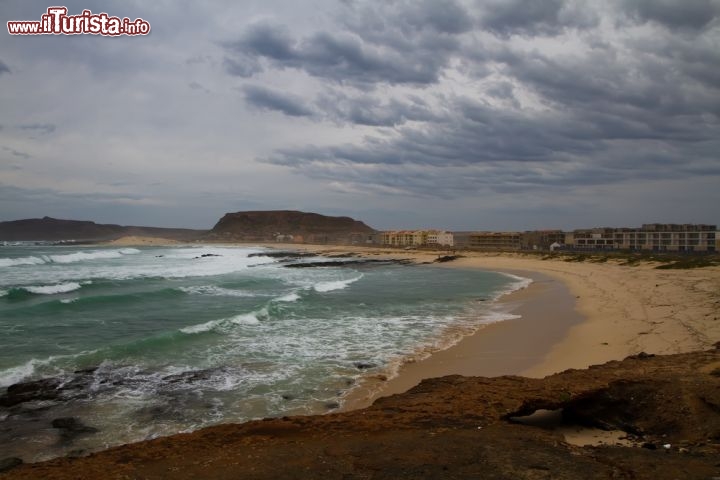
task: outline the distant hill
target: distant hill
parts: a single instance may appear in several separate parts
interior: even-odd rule
[[[208,231],[200,230],[134,226],[124,226],[112,224],[100,224],[90,221],[66,220],[47,217],[0,222],[0,241],[59,241],[64,240],[87,241],[99,241],[112,240],[126,236],[148,236],[187,241],[197,239]]]
[[[207,235],[207,239],[220,240],[257,241],[286,241],[311,243],[348,244],[366,243],[368,237],[376,231],[364,223],[349,217],[335,217],[297,211],[281,210],[277,211],[249,211],[230,213],[225,214]]]

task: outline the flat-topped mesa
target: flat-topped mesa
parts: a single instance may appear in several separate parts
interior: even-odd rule
[[[335,217],[306,212],[286,210],[276,211],[245,211],[225,214],[217,223],[206,237],[215,240],[265,241],[280,241],[298,243],[342,244],[365,244],[376,231],[364,223],[349,217]]]

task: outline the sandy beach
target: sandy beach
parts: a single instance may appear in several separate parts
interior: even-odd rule
[[[451,262],[436,264],[446,268],[476,268],[510,273],[532,279],[533,283],[527,288],[500,299],[510,312],[521,317],[483,327],[450,348],[436,352],[428,357],[402,365],[395,376],[380,375],[369,379],[345,398],[345,409],[363,408],[380,397],[403,392],[418,384],[422,379],[456,374],[468,376],[518,375],[539,378],[572,368],[579,369],[640,353],[673,354],[709,349],[720,340],[720,267],[689,269],[656,269],[657,264],[645,263],[633,266],[619,265],[620,261],[583,262],[549,259],[534,254],[475,252],[462,251],[462,257]],[[418,263],[432,262],[447,251],[410,251],[373,247],[268,243],[261,246],[282,250],[301,250],[329,255],[352,253],[372,258],[410,259]],[[132,238],[125,237],[116,243],[121,245],[176,244],[173,240]]]
[[[477,268],[511,273],[534,279],[532,286],[502,298],[520,318],[486,326],[449,349],[437,352],[424,360],[408,362],[400,368],[397,376],[386,381],[382,377],[370,380],[347,397],[346,408],[351,409],[367,406],[380,397],[403,392],[427,378],[457,374],[471,376],[519,375],[540,378],[572,368],[579,369],[640,353],[673,354],[709,349],[720,340],[720,267],[691,269],[657,269],[653,262],[626,267],[613,260],[601,263],[568,261],[518,253],[461,252],[462,258],[441,265],[447,268]],[[330,254],[353,252],[370,257],[409,258],[419,263],[431,262],[447,251],[405,251],[377,248],[267,244],[278,249],[299,249]]]

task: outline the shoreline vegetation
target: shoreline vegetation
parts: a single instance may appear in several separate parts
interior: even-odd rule
[[[636,355],[669,355],[711,350],[720,337],[720,268],[716,256],[690,257],[686,256],[580,253],[575,254],[463,252],[388,249],[376,247],[265,243],[258,246],[314,253],[327,256],[354,255],[371,259],[408,260],[415,263],[431,263],[447,268],[479,268],[533,279],[531,286],[503,297],[498,301],[518,318],[485,326],[446,349],[435,352],[425,358],[409,361],[399,367],[395,377],[379,375],[364,382],[347,396],[341,415],[350,415],[373,404],[399,400],[397,395],[412,388],[421,389],[430,378],[457,375],[476,377],[495,377],[503,375],[519,375],[533,379],[540,379],[570,369],[582,369]],[[126,237],[113,241],[111,245],[176,245],[176,241],[159,238]],[[205,435],[199,431],[188,436],[183,434],[169,437],[165,448],[186,447],[193,435]],[[594,442],[586,435],[564,435],[565,442],[581,445]],[[139,450],[134,450],[136,457],[127,457],[129,466],[143,461]],[[31,472],[32,464],[12,469],[8,473]],[[67,466],[75,461],[68,459],[56,459],[50,463]],[[590,437],[617,440],[619,436],[606,437],[596,432]],[[62,478],[62,468],[55,478]]]

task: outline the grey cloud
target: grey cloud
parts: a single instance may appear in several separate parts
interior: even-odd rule
[[[585,124],[590,120],[599,131],[591,134],[606,136],[660,137],[677,140],[693,140],[699,137],[707,137],[710,131],[718,128],[717,120],[696,122],[705,113],[715,116],[720,112],[720,98],[714,90],[699,87],[678,76],[677,62],[670,63],[658,56],[640,56],[631,63],[618,64],[616,51],[595,51],[582,58],[562,59],[552,58],[537,53],[531,56],[514,56],[503,65],[503,72],[514,78],[525,87],[534,90],[548,103],[555,107],[573,111]],[[605,129],[614,125],[622,127],[619,132],[614,133]]]
[[[188,84],[188,85],[190,89],[198,91],[201,91],[205,93],[210,93],[210,91],[205,87],[197,81],[193,81]]]
[[[260,56],[278,60],[296,60],[298,55],[295,50],[294,41],[287,27],[280,25],[265,23],[252,24],[238,42],[234,46],[239,50],[243,50]]]
[[[194,55],[185,61],[186,65],[209,64],[213,63],[213,59],[211,56],[207,55]]]
[[[19,158],[26,159],[31,158],[31,155],[28,154],[24,152],[19,151],[9,147],[3,146],[1,146],[2,150],[7,152],[14,156]]]
[[[505,99],[510,99],[514,98],[513,91],[513,87],[511,83],[507,82],[499,82],[492,85],[485,91],[493,97]]]
[[[671,71],[675,71],[687,76],[689,80],[697,81],[707,88],[720,89],[720,51],[717,47],[717,39],[710,31],[701,35],[689,37],[685,35],[667,35],[650,39],[638,40],[634,41],[631,46],[649,58],[656,59],[655,64],[665,68],[657,68],[659,74],[666,75]]]
[[[720,147],[716,125],[712,129],[696,130],[692,135],[673,124],[636,124],[608,114],[582,117],[574,111],[534,113],[496,109],[465,97],[455,100],[451,110],[457,113],[452,117],[413,128],[403,128],[394,139],[367,138],[362,144],[327,147],[307,147],[282,150],[266,161],[289,167],[306,175],[333,181],[385,186],[407,194],[443,198],[451,198],[462,193],[483,190],[504,191],[601,185],[642,180],[693,177],[701,171],[716,175],[720,173],[711,149]]]
[[[546,35],[557,35],[567,28],[587,28],[597,25],[599,19],[592,11],[585,6],[576,4],[566,0],[546,0],[542,1],[528,0],[479,0],[478,3],[481,13],[479,22],[481,27],[498,35],[507,36],[514,34],[533,35],[539,34]]]
[[[496,191],[513,189],[591,185],[697,175],[699,171],[714,172],[712,148],[718,147],[720,100],[715,82],[720,61],[711,37],[687,38],[670,34],[643,45],[640,38],[625,37],[624,43],[589,41],[582,54],[570,55],[536,49],[528,52],[505,40],[498,44],[461,41],[474,19],[478,26],[500,37],[561,35],[569,29],[588,30],[599,25],[599,12],[573,0],[542,1],[477,1],[476,17],[452,2],[436,8],[447,11],[446,19],[428,2],[389,2],[385,4],[347,3],[354,13],[342,22],[350,34],[319,32],[295,39],[286,27],[264,25],[250,27],[232,51],[262,59],[272,68],[297,68],[319,78],[341,84],[314,102],[317,119],[395,129],[390,136],[367,136],[360,143],[322,147],[310,146],[280,149],[266,161],[288,167],[310,177],[331,181],[350,192],[362,185],[375,186],[404,195],[435,195],[443,198],[482,187]],[[478,98],[437,96],[433,107],[398,96],[383,99],[373,94],[355,95],[342,84],[403,84],[423,87],[438,81],[454,57],[460,59],[476,79],[495,74]],[[535,93],[542,109],[526,109],[518,98],[521,91]],[[660,11],[639,3],[636,10],[649,19]],[[700,2],[689,8],[685,18],[693,18]],[[492,97],[495,107],[481,99]],[[686,19],[678,22],[698,26]]]
[[[262,59],[275,68],[289,68],[303,70],[312,76],[339,83],[365,87],[379,83],[421,85],[435,83],[460,45],[456,37],[470,28],[471,24],[466,13],[457,3],[448,0],[443,2],[397,3],[377,4],[370,8],[363,6],[344,19],[345,33],[321,31],[299,38],[294,37],[286,26],[264,22],[249,26],[237,41],[225,44],[226,56],[226,69],[231,75],[248,76],[256,72],[251,68],[239,68],[254,60]]]
[[[299,98],[293,95],[259,86],[251,85],[246,85],[241,89],[244,93],[246,102],[251,105],[260,109],[278,111],[290,116],[301,117],[308,117],[313,115],[312,110]]]
[[[437,60],[428,64],[419,62],[417,58],[407,58],[394,51],[386,52],[364,44],[358,37],[347,34],[333,34],[321,32],[293,43],[282,34],[285,28],[277,27],[273,30],[268,26],[250,31],[239,41],[227,48],[232,55],[239,53],[243,59],[252,54],[266,59],[278,68],[294,68],[304,70],[311,75],[343,83],[373,83],[377,82],[422,84],[436,82],[438,73]],[[235,56],[228,56],[225,62],[228,73],[240,76],[248,76],[254,74],[254,70],[244,68],[245,63],[239,62]]]
[[[262,71],[262,67],[257,60],[245,55],[236,55],[233,57],[224,56],[223,65],[228,74],[244,78],[248,78]]]
[[[27,131],[41,135],[47,135],[52,133],[56,130],[56,126],[53,124],[26,124],[16,126],[21,130]]]
[[[340,123],[347,123],[370,126],[380,126],[384,127],[397,126],[410,121],[427,121],[438,118],[439,113],[435,112],[421,99],[417,97],[411,97],[406,100],[394,98],[384,101],[367,94],[355,97],[336,90],[322,96],[317,100],[316,105],[328,118]]]
[[[720,3],[715,0],[625,0],[622,6],[637,20],[642,22],[653,21],[672,29],[702,29],[715,21],[720,15]]]
[[[405,16],[408,24],[421,29],[427,27],[441,33],[456,34],[465,32],[471,29],[473,24],[470,14],[463,6],[452,0],[426,0],[422,1],[417,1],[405,2],[400,4],[403,14],[397,17]]]
[[[0,75],[4,74],[8,74],[12,73],[9,67],[1,60],[0,61]]]

